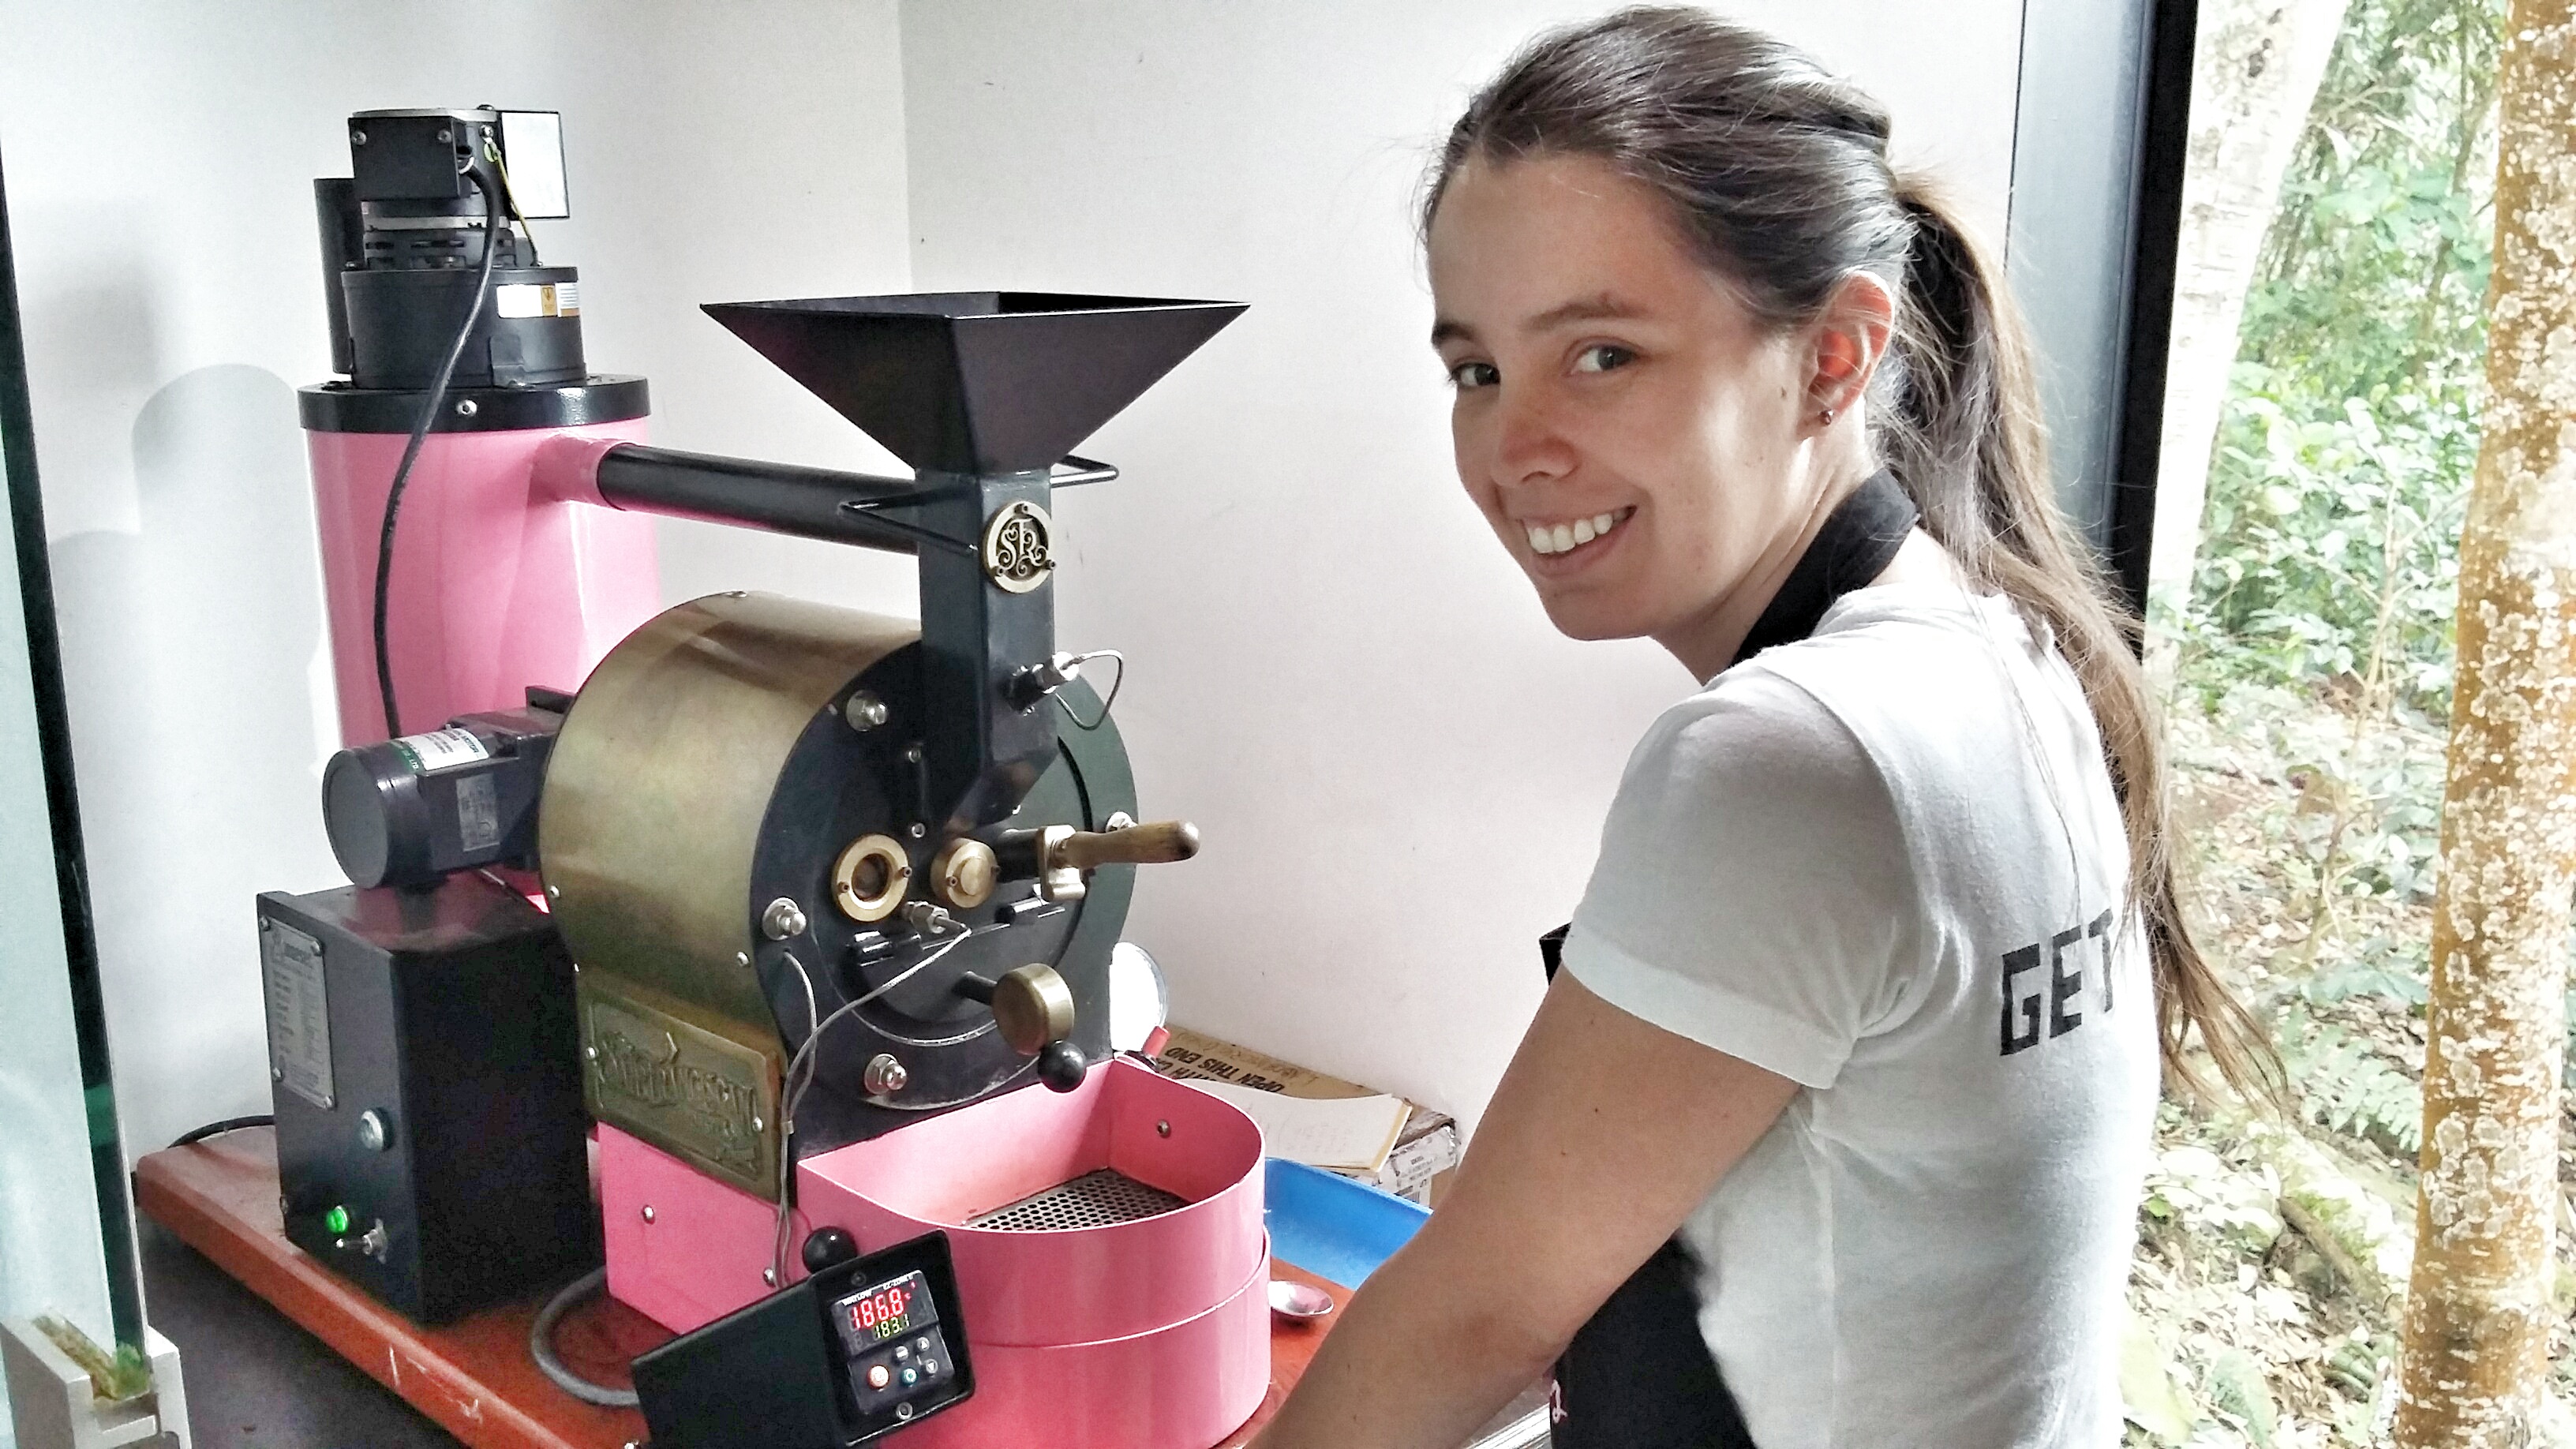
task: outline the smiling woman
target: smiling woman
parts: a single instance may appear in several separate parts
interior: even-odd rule
[[[1855,418],[1833,429],[1833,413],[1848,410],[1889,343],[1893,309],[1888,287],[1866,271],[1852,274],[1808,329],[1771,328],[1681,243],[1667,201],[1596,156],[1543,154],[1505,162],[1474,158],[1450,174],[1428,232],[1432,284],[1443,309],[1433,335],[1458,394],[1452,420],[1460,475],[1473,499],[1529,572],[1554,623],[1573,638],[1654,637],[1702,679],[1721,669],[1842,493],[1867,474],[1868,439]]]
[[[1793,48],[1695,9],[1638,9],[1539,38],[1472,100],[1436,166],[1423,227],[1460,482],[1561,631],[1581,639],[1652,637],[1703,682],[1636,746],[1556,975],[1439,1214],[1360,1294],[1264,1442],[1269,1448],[1450,1443],[1554,1361],[1560,1446],[2105,1445],[2120,1434],[2113,1358],[2152,1101],[2195,1028],[2231,1081],[2263,1086],[2269,1060],[2180,927],[2165,853],[2162,769],[2128,631],[2048,494],[2018,322],[1985,259],[1922,180],[1890,169],[1885,109]]]

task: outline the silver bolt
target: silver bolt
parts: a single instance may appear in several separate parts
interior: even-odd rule
[[[594,1061],[598,1060],[598,1049],[594,1046],[585,1047],[585,1055],[587,1059]]]
[[[371,1109],[362,1114],[357,1127],[357,1135],[360,1145],[368,1151],[381,1152],[388,1146],[390,1138],[389,1126],[383,1115],[378,1111]]]
[[[282,1082],[283,1078],[283,1074],[282,1069],[273,1066],[270,1073],[272,1081]]]
[[[752,1117],[751,1124],[755,1132],[765,1131],[764,1119],[756,1114]]]
[[[746,952],[737,951],[734,956],[738,966],[747,967],[751,964],[749,956]]]
[[[452,138],[452,132],[448,129],[441,129],[436,134],[435,140],[442,142],[449,142]]]
[[[774,1268],[763,1268],[762,1275],[764,1283],[774,1287],[777,1283],[777,1275]]]
[[[656,1210],[648,1204],[641,1207],[641,1217],[644,1222],[650,1224],[656,1220]]]
[[[1171,1134],[1171,1125],[1168,1120],[1157,1120],[1156,1129],[1158,1136],[1168,1138]]]
[[[457,415],[463,417],[472,417],[479,411],[479,407],[474,399],[459,399],[454,408]]]
[[[359,146],[366,145],[368,140],[367,133],[362,130],[352,130],[351,135],[351,144]]]
[[[886,723],[891,713],[882,699],[870,692],[862,690],[853,693],[844,704],[843,713],[845,720],[852,729],[863,733]]]
[[[908,1070],[900,1060],[893,1055],[881,1053],[872,1058],[865,1067],[863,1074],[863,1085],[870,1094],[882,1096],[901,1091],[908,1083]]]
[[[771,940],[784,940],[804,933],[808,924],[807,918],[799,905],[790,897],[775,898],[765,909],[761,921],[763,931]]]
[[[923,823],[915,822],[908,827],[908,833],[911,838],[918,840],[926,837],[926,827]]]
[[[903,757],[907,763],[920,764],[925,756],[921,745],[916,743],[907,747],[904,753]]]
[[[549,899],[560,899],[561,893],[560,887],[551,884],[546,886],[545,893]]]

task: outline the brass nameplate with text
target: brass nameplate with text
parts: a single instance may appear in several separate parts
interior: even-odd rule
[[[588,968],[576,980],[584,1063],[585,1106],[595,1119],[636,1136],[737,1187],[773,1201],[777,1198],[779,1069],[775,1055],[689,1021],[654,1000],[660,994]]]

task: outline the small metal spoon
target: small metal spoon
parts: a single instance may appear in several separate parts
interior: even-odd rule
[[[1321,1288],[1295,1281],[1274,1279],[1268,1285],[1268,1296],[1271,1309],[1280,1318],[1296,1321],[1309,1321],[1321,1318],[1331,1313],[1334,1307],[1332,1297]]]

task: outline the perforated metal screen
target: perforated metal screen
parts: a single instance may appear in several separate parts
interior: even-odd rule
[[[1187,1205],[1184,1199],[1110,1169],[1104,1168],[1082,1175],[1057,1186],[970,1219],[968,1226],[997,1231],[1047,1231],[1105,1226],[1159,1215]]]

